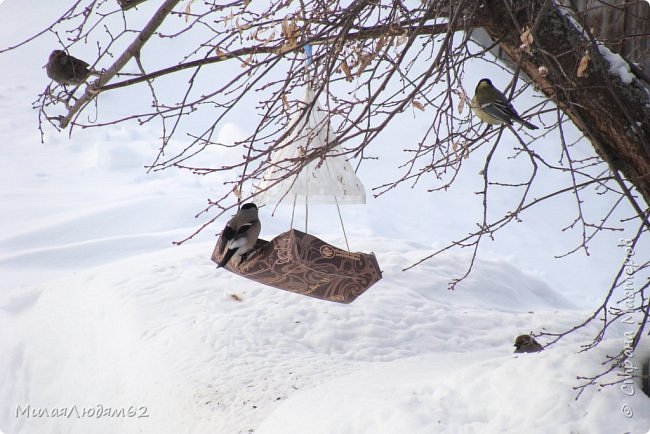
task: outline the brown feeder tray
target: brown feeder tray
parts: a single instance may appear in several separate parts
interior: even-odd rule
[[[224,268],[231,272],[263,284],[288,291],[325,300],[342,303],[350,303],[383,277],[375,255],[355,252],[349,252],[330,245],[316,237],[298,230],[292,229],[268,241],[261,239],[257,241],[256,247],[242,263],[237,259],[231,260]],[[218,264],[225,252],[219,252],[220,238],[216,243],[211,259]]]

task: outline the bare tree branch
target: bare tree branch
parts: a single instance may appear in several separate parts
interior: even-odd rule
[[[96,88],[100,88],[110,81],[134,56],[138,54],[144,45],[180,0],[165,0],[165,1],[127,49],[122,54],[111,66],[102,73],[96,84],[88,87],[83,96],[76,101],[75,104],[68,109],[68,114],[60,119],[60,127],[65,128],[75,115],[95,97],[97,93]]]

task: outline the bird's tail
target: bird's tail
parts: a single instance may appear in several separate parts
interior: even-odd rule
[[[539,128],[535,125],[520,118],[516,118],[515,120],[520,123],[527,128],[531,130],[535,130]]]
[[[230,260],[235,253],[236,253],[237,249],[229,249],[226,253],[222,259],[219,263],[217,268],[220,268],[225,266]]]

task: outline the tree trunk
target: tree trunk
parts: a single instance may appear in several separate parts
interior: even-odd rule
[[[572,120],[591,142],[599,155],[609,164],[611,169],[620,171],[625,178],[634,185],[647,204],[650,204],[650,85],[643,73],[637,70],[634,79],[626,84],[617,73],[610,73],[610,63],[603,56],[595,40],[567,10],[548,0],[516,0],[510,3],[499,0],[489,0],[477,11],[486,31],[494,41],[498,41],[502,50],[532,79],[538,89],[555,102]],[[523,49],[521,36],[527,26],[531,29],[533,40],[528,53]],[[586,70],[577,73],[580,65],[586,61],[585,54],[589,57]]]

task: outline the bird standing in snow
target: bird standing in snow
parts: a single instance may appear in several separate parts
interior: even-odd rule
[[[516,347],[514,353],[529,353],[542,351],[543,347],[530,335],[521,335],[516,338],[514,346]]]
[[[89,64],[68,54],[64,51],[60,50],[53,50],[50,55],[48,62],[45,66],[48,77],[58,83],[64,85],[77,85],[83,82],[92,74],[97,74],[97,72],[89,69]]]
[[[479,82],[476,88],[474,96],[470,104],[472,110],[482,121],[492,125],[504,124],[511,125],[513,120],[532,130],[538,129],[538,127],[522,119],[511,104],[507,99],[504,94],[494,87],[489,79],[483,77]]]
[[[240,257],[240,263],[245,259],[247,254],[254,248],[261,230],[261,223],[258,217],[258,207],[253,203],[248,203],[243,205],[239,211],[227,224],[221,234],[221,240],[219,249],[222,254],[227,248],[227,251],[218,265],[218,267],[223,267],[234,257]]]

